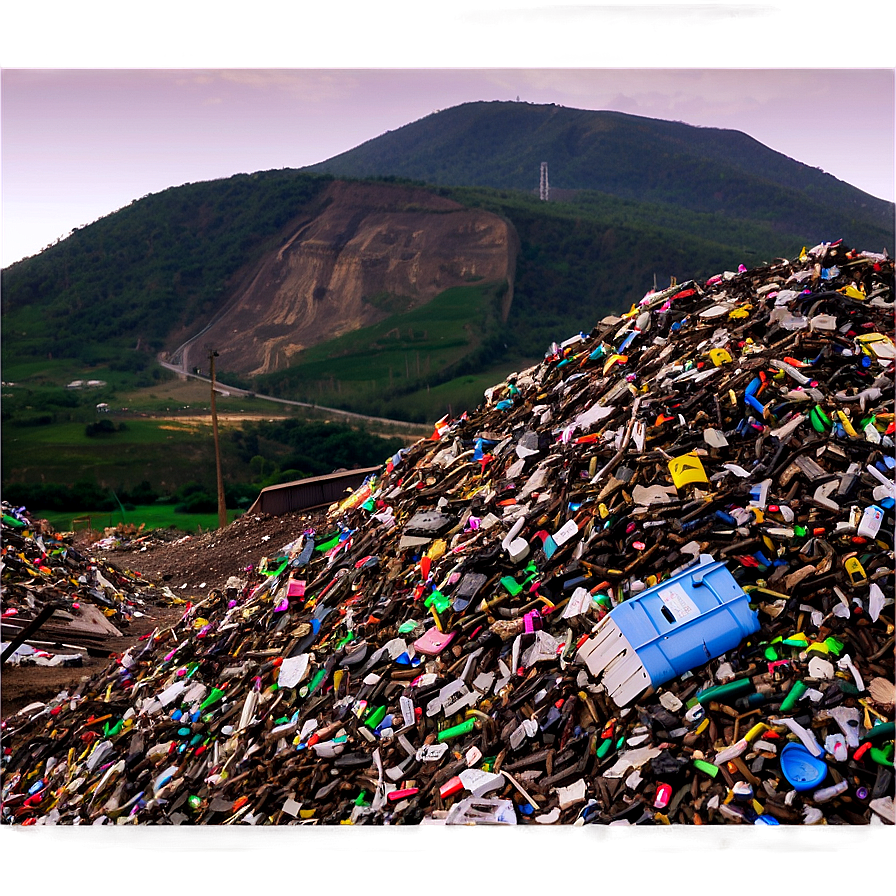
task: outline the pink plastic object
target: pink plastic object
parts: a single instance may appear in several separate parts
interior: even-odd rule
[[[443,633],[439,631],[437,627],[432,627],[413,643],[414,649],[419,653],[428,656],[436,656],[449,645],[455,636],[456,632]]]

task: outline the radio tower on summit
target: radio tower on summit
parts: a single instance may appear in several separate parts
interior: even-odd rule
[[[540,201],[549,201],[548,162],[542,161],[540,169]]]

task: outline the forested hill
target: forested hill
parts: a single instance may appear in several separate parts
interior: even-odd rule
[[[174,333],[189,333],[197,321],[207,320],[221,305],[241,268],[268,250],[285,224],[309,204],[332,178],[288,170],[240,174],[226,179],[187,184],[149,195],[76,231],[55,245],[2,270],[3,353],[60,357],[105,358],[119,344],[159,350]]]
[[[513,102],[473,102],[441,111],[378,137],[308,169],[340,176],[364,177],[394,175],[440,185],[484,186],[531,191],[538,188],[540,162],[548,161],[551,187],[559,197],[567,190],[593,190],[624,198],[770,224],[786,232],[809,230],[824,238],[848,237],[855,244],[893,248],[894,206],[831,176],[774,151],[740,131],[700,127],[625,114]]]
[[[702,277],[798,255],[801,247],[839,239],[860,249],[893,251],[893,206],[773,151],[743,134],[623,115],[516,103],[472,103],[429,116],[309,170],[282,169],[175,187],[139,200],[83,228],[41,253],[2,271],[3,365],[66,359],[144,369],[158,351],[174,352],[193,338],[200,360],[210,339],[232,350],[221,357],[219,372],[262,376],[246,388],[304,401],[410,420],[462,402],[452,381],[541,355],[547,345],[630,307],[655,282]],[[414,252],[427,256],[432,282],[420,295],[394,272],[419,269]],[[497,235],[493,249],[507,261],[504,267],[488,268],[477,242],[488,227]],[[551,202],[541,202],[534,191],[543,159],[550,165]],[[338,323],[338,331],[299,332],[313,313]],[[358,313],[346,316],[351,295]],[[452,217],[460,223],[446,237]]]

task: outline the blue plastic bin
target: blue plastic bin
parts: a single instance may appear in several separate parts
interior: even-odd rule
[[[604,675],[604,683],[618,705],[624,705],[649,685],[656,687],[738,646],[742,640],[759,630],[759,619],[749,606],[749,599],[722,562],[714,561],[710,555],[701,555],[700,563],[618,605],[601,623],[594,636],[580,649],[580,655],[594,675]]]

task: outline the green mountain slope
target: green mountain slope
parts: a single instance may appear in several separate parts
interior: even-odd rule
[[[441,185],[485,186],[530,191],[537,188],[540,162],[547,161],[552,189],[598,191],[621,197],[773,224],[787,231],[808,230],[813,242],[848,234],[857,244],[892,248],[894,207],[823,172],[793,160],[738,131],[705,128],[618,113],[509,102],[475,102],[437,112],[307,169],[339,176],[364,177],[394,175]]]
[[[153,194],[74,232],[61,242],[2,271],[3,352],[6,359],[34,356],[73,357],[88,362],[105,361],[136,345],[158,351],[172,333],[189,333],[197,322],[209,319],[226,296],[239,270],[263,253],[286,223],[310,203],[331,178],[288,170],[236,175],[227,179],[185,185]]]
[[[519,241],[509,314],[503,320],[493,312],[505,284],[476,282],[408,315],[406,296],[370,296],[390,316],[385,321],[307,348],[258,383],[259,391],[405,419],[434,419],[469,395],[473,378],[521,359],[538,358],[548,345],[630,306],[657,279],[704,277],[741,263],[752,267],[825,239],[844,238],[849,244],[878,251],[893,246],[893,206],[767,148],[745,134],[610,113],[513,103],[471,103],[431,115],[307,170],[270,171],[174,188],[149,196],[76,232],[55,246],[2,272],[4,364],[29,364],[50,357],[144,369],[153,352],[174,347],[202,330],[249,282],[260,261],[290,242],[288,230],[331,202],[325,189],[337,173],[351,191],[355,177],[387,181],[410,197],[425,188],[464,205],[493,212],[508,222]],[[554,197],[542,203],[532,193],[541,160],[549,161]],[[448,307],[472,315],[466,326],[444,315]]]
[[[545,203],[516,191],[442,187],[437,191],[459,202],[498,214],[512,223],[520,241],[512,303],[506,322],[502,326],[495,305],[501,300],[500,289],[487,283],[447,292],[424,307],[409,313],[399,311],[375,326],[360,329],[295,355],[289,368],[257,379],[258,391],[384,416],[419,421],[432,420],[481,398],[481,390],[502,377],[480,382],[477,377],[486,370],[496,372],[539,359],[552,341],[560,341],[581,329],[588,330],[605,315],[628,310],[654,283],[666,286],[671,279],[704,278],[742,263],[751,266],[798,253],[806,238],[800,233],[783,233],[770,226],[584,192],[570,203]]]

